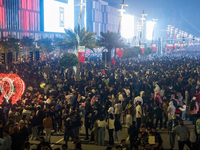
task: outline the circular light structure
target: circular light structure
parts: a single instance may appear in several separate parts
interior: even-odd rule
[[[11,102],[14,104],[18,103],[17,102],[21,97],[25,90],[25,84],[24,82],[18,75],[14,74],[7,74],[1,73],[0,76],[0,93],[1,91],[0,99],[0,103],[4,102],[3,101],[3,99],[4,97],[7,101],[11,99]]]

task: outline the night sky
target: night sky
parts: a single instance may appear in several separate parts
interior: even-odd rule
[[[125,3],[130,5],[126,8],[126,13],[139,17],[143,10],[148,14],[147,19],[149,21],[151,21],[155,16],[158,20],[157,25],[157,32],[156,36],[160,36],[163,35],[162,32],[167,29],[167,25],[172,25],[179,29],[194,35],[195,36],[200,37],[200,0],[125,0]],[[123,2],[121,1],[123,0],[103,0],[106,1],[112,6],[120,8],[119,3]],[[158,33],[159,30],[160,35]]]

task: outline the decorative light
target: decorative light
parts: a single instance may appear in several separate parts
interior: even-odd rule
[[[24,82],[18,75],[14,74],[7,74],[1,73],[0,76],[0,89],[1,93],[0,98],[0,103],[4,102],[3,101],[3,99],[4,97],[7,101],[11,99],[11,102],[14,104],[18,103],[17,102],[21,97],[25,90],[25,84]]]

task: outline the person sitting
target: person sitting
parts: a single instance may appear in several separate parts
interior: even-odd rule
[[[149,133],[148,131],[148,136],[144,139],[145,143],[145,149],[148,150],[154,150],[159,147],[157,146],[159,145],[157,137],[153,134],[154,133],[150,131]]]
[[[144,146],[145,142],[144,144],[144,139],[142,137],[141,131],[139,134],[138,132],[138,135],[134,141],[135,143],[134,148],[135,146],[135,150],[143,150],[145,145]]]
[[[121,141],[122,150],[129,150],[127,146],[126,141],[127,140],[123,139]]]

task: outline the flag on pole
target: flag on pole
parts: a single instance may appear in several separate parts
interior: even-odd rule
[[[114,57],[113,58],[113,61],[114,67],[116,63]]]

